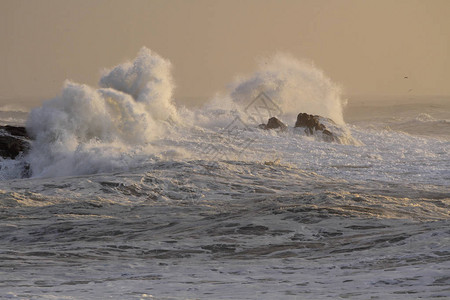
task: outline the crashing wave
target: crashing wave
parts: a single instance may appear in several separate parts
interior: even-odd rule
[[[28,132],[35,140],[29,156],[33,174],[37,176],[50,176],[70,174],[80,174],[105,171],[109,171],[117,167],[117,159],[130,150],[130,146],[138,147],[146,144],[164,132],[160,122],[169,118],[176,119],[176,109],[172,102],[173,80],[170,72],[171,63],[146,48],[142,48],[135,60],[120,65],[105,73],[100,81],[100,89],[81,84],[66,82],[62,91],[62,95],[44,103],[43,106],[32,110],[27,123]]]

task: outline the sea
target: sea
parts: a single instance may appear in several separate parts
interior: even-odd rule
[[[60,95],[28,110],[9,104],[0,107],[0,123],[26,127],[32,139],[31,150],[15,159],[0,159],[0,299],[450,299],[450,98],[443,96],[365,96],[345,97],[342,88],[311,63],[280,54],[262,62],[254,73],[236,77],[226,88],[200,106],[190,107],[172,96],[175,85],[170,61],[143,47],[136,58],[105,71],[97,87],[66,81]],[[336,139],[327,141],[322,134],[293,127],[299,112],[320,115]],[[257,126],[274,116],[285,122],[287,129],[263,130]],[[24,176],[22,168],[29,165],[30,176]]]

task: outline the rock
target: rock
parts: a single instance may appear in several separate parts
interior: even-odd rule
[[[278,118],[274,117],[273,117],[268,120],[268,124],[266,125],[266,129],[272,129],[281,128],[283,130],[287,129],[287,125],[286,125],[281,121]]]
[[[25,152],[30,148],[30,146],[29,142],[19,138],[11,136],[0,136],[0,156],[4,158],[9,158],[13,159],[17,157],[20,153]]]
[[[19,178],[26,178],[31,177],[32,173],[30,163],[20,154],[26,154],[31,147],[31,140],[25,128],[23,127],[11,126],[7,125],[5,126],[0,126],[0,157],[4,159],[11,159],[15,161],[11,164],[5,164],[7,165],[0,164],[0,170],[4,168],[14,168],[14,170],[19,171],[19,173],[13,172],[21,177]]]
[[[258,127],[262,129],[268,130],[269,129],[275,129],[280,128],[281,130],[285,130],[287,129],[287,125],[286,125],[276,117],[271,117],[268,121],[267,125],[265,124],[260,124]]]
[[[332,142],[338,140],[335,134],[330,131],[323,123],[324,122],[328,124],[335,124],[331,119],[324,118],[320,116],[316,115],[312,115],[305,113],[298,113],[297,120],[294,127],[301,127],[305,128],[304,132],[308,135],[311,135],[319,133],[323,139],[328,142]]]
[[[319,120],[320,116],[307,114],[305,113],[299,113],[298,117],[297,115],[297,120],[295,124],[295,127],[306,127],[307,131],[311,134],[313,134],[313,130],[317,131],[321,131],[325,130],[326,127]]]
[[[30,147],[29,137],[24,127],[11,126],[7,125],[5,126],[0,126],[0,157],[14,159],[21,153],[28,151]]]
[[[5,126],[0,126],[0,130],[2,130],[9,134],[10,135],[14,136],[18,136],[26,138],[30,138],[29,137],[25,127],[13,126],[7,125]]]

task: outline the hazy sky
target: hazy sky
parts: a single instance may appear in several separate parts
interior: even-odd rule
[[[225,88],[236,75],[249,73],[256,68],[255,58],[280,52],[289,53],[298,58],[310,59],[334,81],[342,85],[346,94],[387,95],[450,95],[450,0],[444,0],[386,0],[367,1],[361,0],[265,1],[231,0],[215,1],[169,1],[55,0],[0,0],[0,99],[27,97],[43,99],[58,95],[65,79],[96,86],[102,70],[134,57],[142,46],[146,46],[173,62],[173,73],[177,87],[175,97],[202,100]]]

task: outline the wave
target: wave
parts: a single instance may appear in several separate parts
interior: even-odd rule
[[[344,129],[345,125],[343,114],[343,108],[347,101],[342,98],[340,86],[331,81],[324,73],[310,62],[298,60],[288,54],[277,54],[272,57],[259,61],[258,70],[249,75],[237,77],[228,87],[226,92],[218,94],[196,111],[184,111],[184,120],[195,120],[193,124],[208,128],[224,128],[232,119],[237,117],[248,125],[256,126],[262,123],[267,123],[268,118],[276,116],[289,125],[294,126],[297,116],[301,111],[331,119]]]
[[[8,114],[6,117],[1,111],[0,113],[0,125],[5,125],[22,126],[25,124],[27,117],[27,115],[17,115],[8,113]]]
[[[24,113],[29,113],[29,109],[26,108],[20,105],[12,104],[6,104],[4,105],[0,105],[0,112],[7,112]]]
[[[170,118],[176,119],[176,109],[172,102],[173,83],[170,62],[146,48],[142,48],[134,61],[125,63],[105,72],[100,81],[101,88],[97,89],[88,86],[67,81],[62,91],[62,95],[44,103],[41,107],[32,110],[27,121],[27,130],[35,141],[28,157],[34,176],[53,176],[92,173],[112,170],[117,165],[124,165],[117,160],[130,150],[131,146],[135,149],[145,144],[164,132],[160,122]]]
[[[12,125],[23,126],[25,123],[29,113],[26,109],[19,106],[13,105],[3,105],[1,106],[0,107],[0,124],[5,125]]]
[[[409,134],[423,136],[428,136],[442,138],[450,141],[450,120],[446,119],[438,119],[426,113],[421,113],[416,116],[411,118],[396,121],[389,124],[390,129],[408,133]]]
[[[174,105],[173,98],[174,83],[171,72],[172,68],[171,62],[145,47],[140,50],[135,59],[104,71],[97,88],[69,81],[65,82],[61,95],[44,103],[30,112],[26,125],[28,132],[34,140],[31,150],[25,158],[29,163],[34,177],[47,177],[89,174],[129,169],[161,157],[198,156],[198,148],[204,146],[205,133],[219,134],[237,118],[244,124],[244,129],[260,130],[255,126],[276,115],[293,127],[297,113],[302,112],[319,115],[333,120],[342,136],[341,142],[355,144],[343,120],[342,109],[341,89],[311,63],[299,61],[289,55],[279,54],[259,64],[258,70],[250,75],[238,78],[229,85],[227,93],[215,96],[201,108],[192,110]],[[219,138],[215,146],[224,141]],[[222,147],[229,147],[229,142]]]
[[[320,115],[331,119],[335,122],[342,125],[344,124],[343,113],[343,106],[346,101],[342,99],[341,92],[341,87],[333,82],[325,75],[323,71],[317,68],[310,62],[297,60],[291,56],[284,54],[277,54],[273,57],[260,62],[258,71],[249,76],[245,76],[237,79],[231,84],[229,97],[236,103],[247,103],[256,97],[259,93],[264,92],[279,108],[279,116],[290,122],[295,122],[296,115],[300,112],[306,112],[310,114]]]
[[[420,114],[411,121],[415,123],[430,124],[450,124],[450,120],[444,119],[437,119],[430,115],[426,113],[422,113]]]

